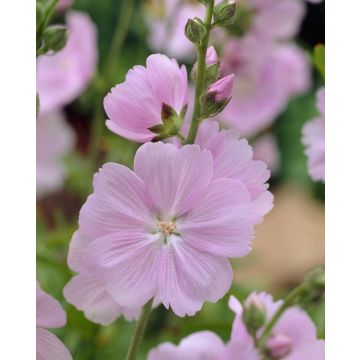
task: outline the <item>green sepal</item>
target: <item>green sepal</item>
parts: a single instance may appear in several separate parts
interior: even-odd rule
[[[216,101],[216,93],[214,90],[213,92],[209,92],[204,94],[201,98],[201,118],[203,119],[213,117],[220,113],[227,105],[231,99],[231,97],[220,101]]]

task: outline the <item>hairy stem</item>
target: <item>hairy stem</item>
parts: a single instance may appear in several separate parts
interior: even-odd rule
[[[152,299],[144,305],[142,309],[141,315],[136,325],[136,327],[130,343],[126,357],[126,360],[136,360],[137,354],[139,350],[143,337],[148,320],[151,312],[153,299]]]
[[[194,108],[191,125],[188,136],[186,142],[188,144],[194,143],[197,131],[201,121],[200,112],[201,112],[200,103],[200,99],[203,93],[204,89],[204,84],[206,65],[206,56],[212,24],[211,25],[214,6],[214,0],[209,0],[206,11],[204,23],[206,30],[206,34],[198,48],[197,66],[196,75],[196,82],[195,93]]]
[[[292,306],[297,298],[305,291],[306,291],[306,286],[305,284],[301,284],[290,292],[285,298],[283,303],[273,316],[266,326],[258,342],[258,345],[260,349],[264,348],[266,341],[271,334],[273,328],[284,312],[288,307]]]

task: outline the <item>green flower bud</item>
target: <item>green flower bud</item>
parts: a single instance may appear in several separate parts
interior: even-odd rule
[[[242,318],[249,332],[249,333],[253,334],[266,323],[266,311],[262,303],[258,301],[257,302],[255,297],[254,299],[245,305]]]
[[[325,291],[325,274],[324,269],[320,268],[316,268],[309,273],[304,279],[305,291],[300,299],[300,303],[305,304],[303,305],[319,302],[323,298]]]
[[[188,19],[188,20],[185,27],[185,34],[188,39],[196,45],[199,46],[201,43],[206,34],[206,29],[204,24],[201,19],[197,18],[192,19]]]
[[[68,36],[68,32],[66,27],[62,25],[54,25],[49,27],[45,30],[44,37],[44,44],[46,49],[49,50],[58,51],[62,49],[66,44],[66,43]]]
[[[252,25],[253,19],[255,12],[251,9],[246,7],[246,4],[241,4],[241,3],[237,5],[236,11],[232,23],[226,26],[226,28],[230,33],[231,34],[235,36],[242,36],[248,32]]]
[[[233,0],[225,0],[219,4],[214,7],[214,24],[212,25],[223,27],[221,26],[226,26],[230,25],[234,23],[237,5]]]

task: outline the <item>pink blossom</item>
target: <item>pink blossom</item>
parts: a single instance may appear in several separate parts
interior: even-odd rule
[[[206,64],[208,65],[217,64],[219,61],[219,59],[216,51],[214,47],[212,46],[211,46],[207,49],[206,58]]]
[[[163,52],[175,58],[179,59],[194,60],[196,53],[196,48],[194,44],[187,39],[184,33],[185,26],[189,18],[199,17],[200,19],[204,18],[205,12],[205,7],[199,2],[180,2],[177,0],[171,0],[159,1],[153,0],[151,10],[153,10],[153,14],[148,13],[149,34],[148,41],[151,48],[156,51]],[[155,14],[156,10],[154,9],[159,9],[158,14]]]
[[[268,354],[273,356],[274,359],[283,360],[322,360],[325,358],[324,351],[324,341],[317,339],[316,329],[310,317],[301,309],[297,307],[289,307],[283,314],[274,327],[272,332],[266,344]],[[229,305],[236,314],[233,325],[231,341],[241,341],[246,344],[253,341],[251,337],[247,332],[246,328],[242,320],[242,305],[233,297],[231,297]],[[268,322],[282,304],[282,300],[274,302],[271,295],[264,293],[252,293],[247,300],[247,302],[255,300],[263,305],[266,311],[267,322]],[[259,333],[261,336],[261,328]]]
[[[76,231],[73,236],[70,245],[68,259],[68,264],[71,270],[79,273],[71,279],[64,289],[64,295],[67,301],[75,306],[79,310],[84,311],[86,317],[92,321],[103,325],[107,325],[116,320],[119,316],[123,315],[128,321],[137,319],[140,313],[140,309],[133,309],[121,307],[111,296],[105,289],[105,284],[97,279],[90,273],[86,269],[84,265],[85,254],[89,245],[93,240],[79,231]]]
[[[225,45],[221,59],[222,68],[225,74],[235,73],[232,99],[218,118],[228,126],[239,130],[242,136],[251,136],[270,125],[282,111],[292,95],[297,95],[306,90],[310,83],[309,66],[304,53],[293,45],[273,45],[259,40],[253,36],[248,36],[240,40],[231,40]]]
[[[218,80],[213,84],[209,87],[208,92],[214,92],[215,94],[215,100],[218,101],[223,101],[223,100],[231,98],[232,91],[234,79],[234,74],[231,74]]]
[[[56,6],[56,10],[60,12],[64,11],[71,7],[73,2],[73,0],[59,0]]]
[[[303,126],[302,137],[302,141],[305,147],[306,147],[305,152],[308,157],[308,170],[311,177],[317,181],[325,181],[325,88],[320,88],[317,93],[317,107],[320,113],[320,116],[311,120]]]
[[[36,360],[71,360],[72,358],[68,350],[64,345],[54,334],[47,330],[49,328],[56,328],[63,327],[66,322],[66,315],[58,301],[53,298],[41,289],[37,282],[36,297]]]
[[[250,31],[260,37],[273,40],[286,40],[295,36],[298,32],[300,28],[302,20],[305,14],[305,7],[303,1],[299,0],[248,0],[248,6],[250,10],[254,11],[253,19]]]
[[[239,132],[232,130],[219,130],[218,122],[204,121],[200,126],[195,140],[195,144],[199,145],[201,149],[210,151],[213,157],[214,163],[214,178],[217,179],[225,178],[238,180],[245,186],[251,197],[251,218],[255,224],[261,221],[264,215],[272,209],[273,203],[273,196],[268,190],[268,184],[266,183],[270,176],[270,172],[264,162],[253,159],[253,151],[246,139],[240,139]]]
[[[60,51],[54,54],[40,56],[37,61],[37,88],[40,98],[40,108],[43,113],[57,109],[71,102],[81,94],[85,90],[95,71],[97,62],[97,37],[95,25],[91,20],[88,15],[76,11],[72,11],[67,14],[66,18],[69,31],[69,37],[66,46]]]
[[[265,134],[259,138],[252,144],[253,150],[253,156],[254,160],[260,160],[266,163],[271,171],[272,174],[276,173],[279,169],[280,163],[280,155],[278,145],[273,135],[269,134]]]
[[[225,348],[223,341],[215,333],[208,331],[201,331],[192,334],[182,339],[178,346],[168,342],[162,344],[151,350],[147,358],[149,360],[220,360]]]
[[[179,114],[184,107],[188,102],[188,93],[187,74],[185,66],[179,67],[176,61],[160,54],[156,54],[148,57],[146,63],[146,67],[140,66],[136,66],[128,72],[125,82],[114,87],[104,100],[104,108],[109,118],[106,122],[107,127],[116,134],[137,142],[146,142],[152,140],[156,134],[150,131],[149,128],[162,123],[161,115],[161,111],[163,104],[169,105]]]
[[[209,151],[202,151],[198,145],[188,145],[178,149],[173,145],[158,142],[143,144],[136,153],[133,172],[124,166],[113,163],[106,163],[94,179],[94,191],[80,211],[79,226],[81,233],[92,238],[85,255],[85,269],[105,285],[105,289],[119,305],[129,308],[139,308],[152,298],[180,316],[195,314],[201,308],[204,301],[217,301],[228,291],[232,280],[232,269],[227,258],[244,256],[251,250],[250,243],[253,236],[253,220],[251,216],[251,197],[245,186],[238,180],[213,177],[214,171],[213,157]]]
[[[62,161],[64,156],[71,151],[74,146],[75,140],[75,135],[71,127],[66,123],[66,119],[61,112],[54,112],[43,115],[41,112],[36,123],[36,177],[37,195],[40,197],[57,190],[61,188],[66,177],[66,170]]]

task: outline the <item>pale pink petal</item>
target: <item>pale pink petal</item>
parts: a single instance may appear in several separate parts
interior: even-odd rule
[[[88,246],[92,240],[91,238],[83,233],[78,229],[73,235],[69,245],[69,250],[67,262],[70,269],[76,272],[80,272],[84,269],[84,265],[85,253]]]
[[[174,235],[169,238],[169,244],[166,248],[162,249],[161,261],[159,266],[158,297],[166,308],[171,307],[175,314],[179,316],[193,315],[200,310],[205,301],[217,302],[229,290],[232,280],[232,270],[230,264],[227,259],[209,254],[205,252],[201,252],[186,243],[180,238]]]
[[[252,342],[230,341],[226,346],[224,353],[221,356],[219,360],[261,360],[262,358],[254,346]]]
[[[41,328],[36,328],[36,360],[71,360],[72,357],[69,351],[61,341],[53,334],[49,331]]]
[[[179,150],[173,145],[159,142],[144,144],[137,152],[134,161],[134,171],[147,185],[148,190],[152,198],[159,216],[166,216],[169,218],[164,220],[170,220],[175,216],[180,216],[191,208],[201,197],[206,190],[212,178],[213,172],[213,163],[211,154],[207,151],[201,151],[199,147],[195,145],[189,145],[185,146]]]
[[[251,337],[248,333],[247,329],[242,319],[243,309],[243,308],[240,302],[235,297],[231,295],[229,299],[229,308],[235,313],[235,317],[232,325],[231,336],[231,341],[236,342],[250,343],[252,342],[252,338]]]
[[[66,314],[62,308],[59,302],[41,289],[37,282],[36,295],[36,322],[37,326],[41,327],[52,328],[56,328],[64,326],[66,322]]]
[[[227,179],[220,179],[212,182],[203,199],[198,204],[177,221],[177,228],[186,242],[197,248],[201,251],[205,251],[215,255],[230,257],[245,256],[251,249],[251,242],[253,235],[253,231],[248,218],[248,213],[251,207],[251,203],[250,196],[244,185],[239,181]]]
[[[294,351],[284,358],[284,360],[325,360],[325,344],[324,340],[315,340],[311,341],[305,342],[300,346],[293,350]]]
[[[319,111],[322,115],[325,115],[325,88],[323,87],[319,89],[316,94],[316,104]]]
[[[154,92],[161,102],[169,105],[175,109],[179,113],[188,102],[188,97],[187,74],[184,64],[179,70],[179,66],[175,60],[171,60],[167,56],[159,54],[148,56],[146,64],[148,71],[148,77],[149,83]]]
[[[154,348],[150,351],[148,355],[147,360],[183,360],[184,358],[182,349],[179,349],[178,347],[171,343],[167,342],[165,342]]]
[[[137,317],[140,313],[140,309],[133,310],[129,309],[124,309],[114,301],[112,297],[106,292],[104,284],[97,280],[95,277],[88,273],[83,273],[73,277],[64,289],[64,295],[68,302],[74,305],[79,310],[84,311],[86,317],[93,322],[105,325],[109,324],[117,319],[121,315],[128,310],[128,314],[132,319]]]
[[[79,223],[81,231],[94,239],[114,232],[124,232],[134,230],[144,231],[149,229],[149,224],[153,222],[153,217],[150,213],[151,204],[143,181],[135,174],[125,166],[113,163],[106,163],[94,177],[94,193],[88,197],[87,201],[83,206],[80,212]]]
[[[113,298],[117,303],[124,307],[131,308],[139,308],[152,298],[154,297],[157,287],[157,280],[158,262],[160,242],[156,235],[149,235],[141,233],[131,233],[127,231],[110,234],[94,241],[90,244],[87,250],[86,261],[86,269],[104,284],[106,290]]]
[[[266,163],[270,170],[272,174],[278,172],[280,165],[280,154],[279,150],[278,145],[273,135],[269,134],[265,134],[259,138],[252,144],[253,148],[253,156],[254,160],[260,160]]]

